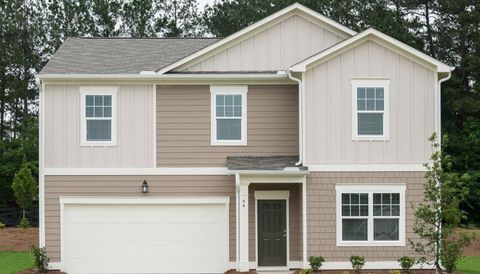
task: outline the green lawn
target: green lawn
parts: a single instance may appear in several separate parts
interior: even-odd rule
[[[469,256],[464,258],[460,261],[459,262],[457,266],[457,272],[463,273],[474,274],[480,274],[480,256]]]
[[[33,257],[30,252],[0,252],[0,265],[1,273],[10,274],[18,273],[20,271],[33,267],[34,263]]]

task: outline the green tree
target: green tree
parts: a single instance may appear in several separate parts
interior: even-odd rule
[[[413,231],[418,235],[418,239],[408,239],[414,251],[420,256],[419,262],[429,262],[433,263],[437,273],[442,273],[441,262],[445,261],[448,273],[451,273],[455,268],[456,262],[459,258],[464,247],[470,243],[470,238],[466,235],[462,235],[460,240],[453,230],[458,227],[462,218],[465,218],[465,213],[459,208],[459,204],[468,192],[466,185],[468,179],[468,175],[462,175],[450,171],[451,166],[450,161],[448,156],[442,156],[435,133],[430,139],[432,143],[432,155],[430,164],[425,164],[427,171],[425,177],[426,181],[424,185],[424,201],[414,206],[415,210],[414,214],[415,220]]]
[[[120,31],[119,18],[120,20],[122,6],[120,0],[91,0],[91,10],[92,16],[94,23],[94,36],[113,37],[119,35]]]
[[[25,163],[16,174],[13,181],[12,186],[13,191],[18,205],[22,210],[23,214],[22,215],[22,223],[27,223],[25,214],[26,210],[32,206],[33,200],[37,195],[37,181],[33,178],[31,170]]]
[[[154,6],[154,2],[150,0],[131,0],[123,3],[122,14],[122,19],[123,23],[122,27],[122,31],[124,35],[132,37],[151,37],[155,36],[155,30],[154,25],[156,14],[156,6]]]
[[[202,30],[200,25],[201,23],[198,11],[198,5],[196,0],[166,0],[164,1],[160,1],[158,7],[160,16],[156,23],[156,27],[165,37],[191,37],[198,36]]]

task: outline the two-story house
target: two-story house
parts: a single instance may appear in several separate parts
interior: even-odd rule
[[[147,39],[111,38],[68,38],[39,74],[40,91],[40,245],[46,247],[52,267],[71,273],[222,273],[229,269],[279,270],[308,267],[307,257],[322,255],[326,260],[324,269],[350,269],[350,255],[365,255],[367,269],[398,268],[397,258],[413,254],[407,240],[412,237],[413,211],[410,205],[423,199],[424,164],[432,154],[427,137],[440,130],[440,86],[450,75],[452,68],[374,29],[358,33],[299,4],[294,4],[226,38],[169,38]]]

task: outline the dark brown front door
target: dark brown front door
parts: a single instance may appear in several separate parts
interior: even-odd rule
[[[287,242],[286,217],[286,200],[258,200],[258,266],[287,266],[287,256],[286,252]]]

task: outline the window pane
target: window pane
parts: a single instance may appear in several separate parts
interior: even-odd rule
[[[379,241],[395,241],[399,240],[399,220],[397,219],[374,219],[374,240]]]
[[[392,216],[399,216],[400,214],[400,206],[398,205],[393,205],[391,206],[392,208]]]
[[[382,207],[379,205],[374,205],[373,210],[374,216],[382,216],[381,213],[382,211]]]
[[[383,114],[381,113],[358,113],[358,135],[382,135],[383,133]]]
[[[359,213],[359,206],[355,205],[352,205],[351,208],[351,216],[360,216]]]
[[[342,206],[342,216],[350,216],[350,207],[348,206]]]
[[[360,216],[368,216],[368,205],[363,205],[361,206],[360,207]]]
[[[364,194],[360,194],[360,202],[361,204],[365,204],[368,205],[368,194],[366,193],[362,193]]]
[[[87,120],[87,141],[111,141],[111,120]]]
[[[342,222],[342,240],[345,241],[366,241],[367,239],[367,219],[343,219]]]
[[[343,193],[342,196],[342,204],[350,204],[350,194],[347,193]]]
[[[112,117],[112,107],[104,107],[104,117]]]
[[[357,88],[357,98],[365,98],[365,88]]]
[[[381,204],[381,194],[379,193],[375,193],[374,192],[373,197],[374,204]]]
[[[377,98],[376,103],[375,110],[380,110],[378,111],[384,110],[384,100],[382,99],[378,100]]]
[[[216,95],[216,105],[219,106],[223,106],[224,104],[224,95]]]
[[[217,140],[241,140],[241,119],[217,119]]]
[[[383,205],[382,208],[382,216],[391,216],[391,206],[387,205]]]
[[[103,117],[103,107],[95,107],[94,117]]]
[[[391,194],[392,196],[392,204],[400,204],[399,198],[400,199],[399,193],[393,193]]]
[[[359,198],[360,194],[351,194],[351,204],[359,204],[360,202]]]
[[[383,99],[384,97],[384,88],[376,88],[376,93],[375,95],[377,99]]]
[[[367,98],[370,99],[374,99],[375,97],[375,88],[367,88]]]
[[[94,108],[92,107],[86,107],[86,117],[94,117]]]
[[[242,115],[242,110],[241,106],[234,106],[234,117],[241,117]]]
[[[219,117],[225,117],[224,107],[222,106],[217,106],[216,109],[216,116]]]
[[[94,97],[95,103],[94,101],[95,106],[102,106],[103,104],[103,96],[99,95],[95,95],[95,99]]]
[[[113,96],[109,95],[105,95],[104,98],[104,106],[111,106],[111,97]]]
[[[225,107],[225,117],[233,117],[233,106],[227,105]]]
[[[382,203],[385,204],[391,204],[391,194],[387,193],[383,193],[382,196]]]
[[[93,97],[95,96],[90,95],[86,95],[86,106],[93,106],[94,99]]]
[[[241,106],[242,101],[241,99],[241,95],[235,95],[234,98],[234,105],[239,106]]]
[[[225,95],[225,105],[233,105],[233,95]]]
[[[358,99],[357,102],[357,110],[365,110],[365,106],[366,102],[364,99]]]
[[[375,110],[375,103],[374,99],[367,99],[367,101],[365,102],[367,102],[366,106],[367,110]]]

